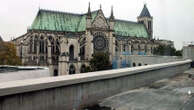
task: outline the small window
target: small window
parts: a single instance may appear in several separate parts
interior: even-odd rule
[[[54,76],[58,76],[58,70],[56,68],[54,71]]]
[[[133,67],[136,67],[136,65],[137,64],[133,63]]]
[[[141,62],[140,64],[139,62],[138,66],[142,66]]]

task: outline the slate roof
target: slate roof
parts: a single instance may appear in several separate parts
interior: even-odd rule
[[[35,30],[42,30],[57,31],[61,31],[78,32],[82,32],[86,30],[86,21],[87,13],[85,14],[75,14],[71,13],[61,12],[46,10],[40,9],[35,19],[30,28],[30,29]],[[127,36],[144,37],[148,37],[149,35],[144,25],[139,23],[135,22],[120,20],[115,20],[114,31],[115,29],[115,34],[118,36]],[[96,11],[91,12],[92,16],[92,21],[94,20],[98,13],[98,10]]]
[[[146,4],[145,4],[143,9],[139,17],[151,17],[151,16],[147,7]]]

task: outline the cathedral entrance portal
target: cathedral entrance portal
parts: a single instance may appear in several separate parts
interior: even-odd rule
[[[74,65],[70,65],[69,70],[69,74],[75,74],[75,69]]]

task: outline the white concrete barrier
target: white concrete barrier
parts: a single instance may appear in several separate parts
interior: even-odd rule
[[[16,108],[20,108],[17,110],[65,110],[80,109],[87,105],[91,105],[97,103],[104,98],[132,89],[136,88],[150,84],[155,81],[165,78],[171,77],[180,73],[182,73],[189,68],[190,68],[190,64],[191,60],[184,60],[186,61],[181,61],[159,64],[138,67],[121,69],[115,70],[103,71],[95,72],[80,74],[65,76],[47,78],[33,79],[20,81],[16,81],[5,83],[0,83],[0,106],[1,110],[15,110]]]

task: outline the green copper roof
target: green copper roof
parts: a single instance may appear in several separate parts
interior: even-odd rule
[[[33,23],[30,29],[44,30],[57,31],[67,31],[74,32],[85,31],[86,25],[86,14],[80,15],[82,14],[76,14],[60,12],[57,12],[45,10],[39,10],[38,14]],[[95,12],[92,12],[92,18],[94,19],[97,14],[97,11],[93,11]]]
[[[149,36],[147,31],[144,25],[144,24],[133,22],[121,20],[115,20],[114,31],[115,29],[115,34],[121,36],[126,36],[141,37],[147,37]]]
[[[86,18],[87,14],[76,14],[61,12],[52,11],[46,10],[42,10],[41,8],[38,13],[30,29],[39,30],[59,31],[80,32],[85,31],[86,29]],[[129,36],[144,37],[148,37],[148,34],[146,29],[144,25],[134,22],[127,21],[121,20],[115,20],[114,31],[115,29],[115,34],[118,36]],[[91,12],[92,16],[92,21],[94,20],[97,15],[98,11],[99,10]]]

